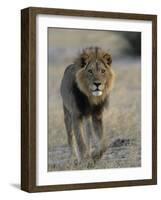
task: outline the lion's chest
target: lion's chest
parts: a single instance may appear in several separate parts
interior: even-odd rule
[[[95,113],[97,115],[101,114],[104,108],[107,103],[107,98],[102,102],[98,103],[100,104],[95,105],[91,105],[89,102],[88,98],[85,94],[81,92],[76,83],[74,83],[73,86],[73,93],[78,109],[82,116],[94,115]]]

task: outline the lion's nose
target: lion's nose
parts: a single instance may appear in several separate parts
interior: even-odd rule
[[[94,86],[95,84],[97,88],[98,87],[102,84],[99,82],[94,82]]]

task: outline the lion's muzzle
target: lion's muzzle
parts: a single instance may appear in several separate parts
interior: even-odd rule
[[[104,89],[104,85],[100,82],[96,81],[98,82],[94,82],[90,88],[93,96],[101,96],[102,94],[102,90]]]

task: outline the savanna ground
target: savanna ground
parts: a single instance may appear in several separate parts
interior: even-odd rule
[[[126,50],[128,50],[128,44],[125,38],[123,41],[122,35],[109,32],[102,32],[102,37],[97,37],[101,35],[96,32],[91,32],[90,37],[86,37],[86,34],[83,35],[84,32],[74,34],[58,30],[58,31],[55,30],[53,34],[51,29],[51,35],[49,35],[49,56],[48,79],[48,171],[72,170],[91,169],[120,168],[137,167],[141,166],[141,68],[140,57],[131,57],[121,54],[123,48],[127,47]],[[89,42],[97,41],[96,45],[102,47],[105,40],[111,48],[111,53],[113,57],[113,62],[112,66],[116,74],[116,79],[113,90],[110,97],[110,104],[108,109],[104,111],[104,115],[103,119],[104,123],[104,139],[107,149],[101,158],[94,163],[90,158],[79,164],[75,160],[75,156],[70,157],[70,150],[67,143],[67,136],[64,123],[64,119],[62,106],[62,102],[60,94],[60,84],[65,69],[67,65],[71,64],[76,55],[77,55],[75,50],[82,45],[89,46]],[[121,37],[122,43],[117,44]],[[52,49],[54,45],[56,49]],[[54,51],[54,56],[51,55]],[[66,52],[64,50],[66,46]],[[69,49],[69,44],[71,45]]]

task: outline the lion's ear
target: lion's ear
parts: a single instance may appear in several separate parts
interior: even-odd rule
[[[85,67],[88,62],[89,56],[86,54],[82,54],[81,59],[81,66],[82,68]]]
[[[106,53],[103,57],[103,58],[108,65],[111,65],[112,61],[112,58],[110,54]]]

